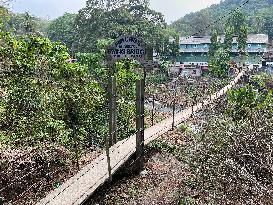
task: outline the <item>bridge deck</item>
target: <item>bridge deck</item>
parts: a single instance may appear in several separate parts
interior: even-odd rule
[[[66,182],[60,187],[52,192],[45,198],[40,201],[37,205],[68,205],[81,204],[100,186],[108,179],[108,169],[106,153],[105,152],[97,158],[90,164],[84,168],[77,174]],[[127,139],[119,142],[110,149],[110,153],[112,173],[115,173],[130,157],[135,151],[136,141],[136,136],[134,135]],[[159,137],[161,135],[171,130],[172,126],[172,117],[171,117],[154,126],[149,128],[145,130],[145,144],[147,144]],[[245,72],[243,70],[230,84],[212,96],[212,101],[204,100],[203,105],[205,106],[209,104],[213,101],[226,93],[228,89],[235,85]],[[191,116],[192,112],[191,108],[189,108],[175,115],[175,126],[180,124]],[[202,102],[193,107],[194,113],[202,108]]]

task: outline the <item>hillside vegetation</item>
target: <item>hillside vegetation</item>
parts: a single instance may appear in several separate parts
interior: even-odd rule
[[[218,30],[223,33],[224,31],[224,25],[222,21],[212,26],[208,29],[203,29],[205,28],[221,17],[226,15],[230,12],[247,2],[241,9],[246,14],[247,18],[247,23],[249,27],[251,33],[268,33],[272,38],[273,34],[273,0],[249,0],[248,2],[245,0],[226,0],[221,2],[221,4],[213,5],[205,9],[201,10],[197,12],[188,14],[176,21],[171,24],[171,27],[175,29],[178,32],[183,35],[191,35],[198,32],[202,30],[198,35],[203,35],[210,34],[211,29],[214,28]]]

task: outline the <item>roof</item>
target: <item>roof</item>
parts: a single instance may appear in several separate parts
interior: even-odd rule
[[[180,37],[180,44],[209,44],[211,43],[210,38],[212,37],[208,36],[190,36],[192,37],[187,38],[189,37]]]
[[[210,40],[211,36],[192,36],[190,37],[180,37],[180,44],[210,44],[211,42]],[[247,43],[251,43],[251,44],[255,43],[260,44],[265,44],[269,43],[269,38],[267,34],[249,34],[248,36]],[[218,40],[219,38],[222,43],[224,40],[224,35],[220,36],[219,35]],[[237,43],[238,36],[237,38],[236,35],[233,39],[233,43]]]
[[[267,43],[265,44],[269,43],[269,39],[268,35],[264,34],[252,34],[248,35],[248,38],[247,43]]]

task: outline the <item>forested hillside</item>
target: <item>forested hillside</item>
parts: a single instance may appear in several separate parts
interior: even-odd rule
[[[205,28],[221,17],[226,15],[231,11],[244,4],[242,7],[242,11],[244,11],[247,17],[247,21],[249,28],[249,33],[268,33],[272,38],[273,34],[273,0],[248,0],[250,1],[242,0],[224,0],[219,4],[210,6],[210,7],[194,13],[187,14],[187,15],[172,23],[171,26],[173,28],[181,34],[184,35],[191,35],[202,30],[199,34],[201,35],[210,34],[211,28],[203,30]],[[224,31],[224,25],[222,21],[219,23],[212,26],[222,32]]]

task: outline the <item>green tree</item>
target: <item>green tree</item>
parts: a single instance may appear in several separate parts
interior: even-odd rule
[[[221,48],[215,52],[213,59],[210,59],[209,66],[210,73],[215,77],[223,78],[227,76],[228,76],[228,72],[230,67],[230,52]]]
[[[7,23],[9,20],[11,15],[9,11],[5,7],[1,6],[0,7],[0,29],[5,29],[6,31],[7,27]]]
[[[203,35],[207,35],[209,31],[204,28],[212,23],[212,20],[210,14],[205,10],[203,10],[195,15],[192,20],[192,28],[191,33],[193,34],[197,33],[196,34],[201,36]]]
[[[233,36],[233,30],[230,26],[226,28],[226,33],[224,42],[222,43],[218,41],[218,36],[216,31],[212,31],[211,42],[212,42],[209,50],[210,60],[209,66],[211,74],[216,77],[220,77],[222,78],[227,76],[228,75],[230,59],[230,55],[232,46]]]
[[[30,15],[27,11],[26,13],[20,14],[15,13],[11,13],[9,20],[6,22],[7,26],[7,30],[11,31],[17,35],[29,35],[46,36],[46,30],[49,22],[47,20]]]
[[[51,22],[47,30],[48,37],[54,42],[59,41],[66,45],[70,50],[71,51],[73,52],[75,45],[77,42],[76,38],[75,25],[75,19],[77,15],[75,14],[65,13],[63,16],[59,17]]]
[[[244,26],[246,26],[246,17],[243,11],[239,9],[236,9],[229,17],[227,21],[227,26],[232,27],[233,27],[234,31],[235,36],[236,35],[239,35],[241,27]]]
[[[106,97],[104,92],[96,81],[90,75],[87,66],[74,63],[67,63],[69,56],[66,47],[58,43],[51,43],[48,39],[32,36],[22,37],[18,38],[8,33],[0,33],[1,44],[0,51],[1,62],[0,67],[2,80],[0,85],[1,89],[5,91],[5,98],[1,98],[0,127],[0,140],[11,145],[20,147],[37,146],[41,143],[48,142],[59,146],[63,145],[68,149],[73,151],[71,120],[72,113],[77,122],[78,135],[82,142],[84,148],[84,142],[93,132],[95,128],[101,135],[105,134],[105,130],[106,114],[103,115],[97,111],[104,109]],[[102,144],[103,138],[96,140]],[[100,123],[95,122],[100,118]]]
[[[260,14],[260,15],[255,16],[252,21],[254,22],[250,23],[254,25],[253,27],[249,27],[253,29],[252,32],[255,33],[259,33],[263,32],[263,28],[266,21],[265,20],[264,16]]]
[[[167,25],[162,14],[153,10],[149,9],[149,1],[145,0],[140,1],[122,0],[109,1],[105,0],[101,1],[91,0],[87,0],[87,6],[81,10],[76,18],[76,25],[79,42],[78,49],[84,51],[89,52],[96,49],[95,42],[99,39],[105,39],[109,38],[114,39],[121,35],[130,34],[143,38],[147,44],[154,48],[157,53],[164,53],[168,50],[169,40],[169,34],[167,29]]]
[[[227,24],[228,26],[233,27],[234,31],[234,34],[238,36],[238,50],[241,61],[241,65],[245,61],[244,56],[246,56],[246,49],[247,41],[248,27],[246,23],[246,17],[242,10],[237,9],[229,18]]]
[[[263,26],[263,31],[265,31],[269,36],[273,37],[273,25],[272,27],[273,23],[273,19],[272,16],[269,16],[265,18],[265,22]]]
[[[233,119],[236,120],[246,119],[245,118],[251,119],[253,111],[258,109],[263,110],[270,109],[270,107],[272,103],[272,91],[262,92],[257,91],[254,86],[248,84],[244,87],[238,89],[232,90],[228,92],[228,98],[229,108],[228,112]]]
[[[233,36],[234,32],[234,28],[229,26],[227,26],[225,30],[225,39],[223,45],[224,50],[228,51],[226,52],[231,52],[232,50]]]
[[[246,52],[247,39],[248,31],[248,27],[246,25],[242,25],[240,29],[238,40],[238,47],[239,55],[241,59],[241,64],[242,64],[247,61],[246,60],[247,56],[248,56]]]
[[[252,33],[262,33],[269,34],[271,37],[273,34],[272,32],[267,32],[272,28],[272,24],[271,20],[273,16],[273,5],[271,0],[251,0],[246,3],[245,4],[246,0],[226,0],[222,1],[218,4],[213,5],[207,8],[197,12],[188,14],[169,25],[182,35],[193,35],[194,31],[202,29],[209,24],[209,19],[205,20],[208,22],[200,21],[205,23],[203,25],[198,23],[198,26],[195,27],[196,20],[200,19],[203,13],[208,13],[210,18],[214,20],[220,19],[240,6],[243,13],[248,14],[245,18],[247,25]],[[213,24],[214,29],[218,30],[219,34],[224,34],[225,30],[225,25],[223,21],[224,17],[223,19]],[[240,26],[238,25],[241,23],[238,23],[237,31],[239,31]],[[240,17],[238,14],[237,16],[239,19]],[[241,6],[244,2],[244,6]],[[239,10],[235,11],[238,12]]]
[[[218,42],[218,32],[215,30],[213,30],[211,34],[211,40],[210,38],[211,43],[209,47],[209,51],[208,53],[210,57],[213,57],[217,50],[218,50],[220,42]]]
[[[217,33],[214,31],[211,38],[211,47],[209,51],[210,59],[210,65],[209,65],[211,73],[215,76],[222,77],[227,76],[230,66],[230,59],[231,59],[230,55],[232,50],[232,46],[234,35],[238,35],[238,40],[237,38],[239,55],[241,58],[241,63],[245,62],[244,56],[246,56],[246,50],[247,38],[248,28],[245,22],[245,16],[242,11],[236,10],[232,16],[228,19],[225,30],[225,38],[223,43],[217,42]]]

